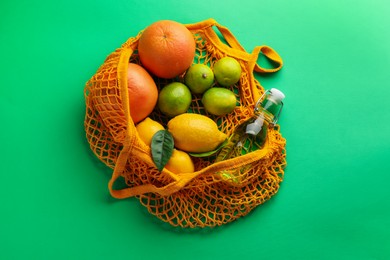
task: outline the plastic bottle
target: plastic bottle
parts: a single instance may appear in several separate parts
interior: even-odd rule
[[[267,133],[269,128],[274,126],[278,120],[281,111],[283,106],[283,100],[285,96],[280,90],[273,88],[264,93],[264,94],[256,103],[253,117],[238,126],[229,138],[227,145],[223,147],[216,157],[216,162],[240,156],[263,147],[266,139]],[[239,182],[238,177],[239,173],[230,172],[221,172],[220,175],[225,179],[229,179],[235,182]],[[240,169],[240,171],[244,171],[246,169]]]

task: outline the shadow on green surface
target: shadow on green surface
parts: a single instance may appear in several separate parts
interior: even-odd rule
[[[142,214],[145,218],[149,222],[160,229],[170,233],[181,234],[194,234],[209,235],[218,232],[218,233],[228,231],[226,230],[234,229],[247,226],[247,224],[254,223],[254,218],[258,218],[258,221],[261,221],[262,217],[261,218],[262,211],[267,210],[271,205],[273,198],[263,204],[258,206],[246,215],[239,218],[231,222],[221,225],[222,226],[206,227],[185,228],[178,226],[173,226],[167,222],[161,220],[152,214],[148,212],[147,208],[140,205],[140,209]]]

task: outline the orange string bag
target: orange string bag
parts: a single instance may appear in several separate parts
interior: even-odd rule
[[[129,61],[135,63],[140,63],[137,51],[138,41],[142,33],[142,30],[137,36],[130,38],[119,48],[109,55],[85,86],[86,113],[84,122],[87,139],[94,154],[114,171],[108,185],[109,191],[114,198],[123,199],[135,196],[146,209],[158,218],[174,226],[187,227],[211,227],[226,224],[248,214],[252,209],[270,199],[278,190],[283,177],[286,164],[285,139],[281,136],[278,124],[270,129],[263,148],[232,159],[214,163],[213,158],[193,158],[196,172],[190,173],[176,174],[164,168],[160,173],[152,160],[150,148],[140,139],[130,113],[126,74]],[[225,56],[233,57],[240,63],[242,70],[240,81],[229,88],[236,93],[239,104],[233,112],[224,116],[209,115],[202,106],[199,98],[194,97],[190,109],[191,113],[199,113],[207,115],[217,123],[220,130],[228,135],[232,134],[236,126],[250,118],[253,114],[255,104],[265,91],[254,76],[254,72],[269,73],[278,71],[282,66],[282,58],[269,46],[256,46],[252,53],[247,53],[227,27],[219,25],[213,18],[196,23],[185,25],[193,34],[196,44],[196,52],[194,63],[208,64],[212,67],[215,62]],[[241,169],[238,183],[221,178],[217,172]],[[261,68],[257,63],[260,52],[277,65],[272,69]],[[166,126],[168,119],[156,109],[148,116]],[[118,178],[124,178],[127,187],[114,190],[113,185]],[[155,78],[159,90],[171,80]]]

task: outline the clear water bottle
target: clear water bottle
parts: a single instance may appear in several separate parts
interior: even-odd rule
[[[283,100],[285,96],[280,90],[273,88],[266,91],[262,97],[256,103],[254,111],[254,116],[238,126],[228,140],[228,142],[217,155],[216,162],[221,161],[240,156],[263,147],[267,136],[268,129],[274,126],[277,122],[283,107]],[[220,173],[221,177],[228,179],[234,182],[240,182],[237,177],[241,174],[230,171]],[[239,170],[242,171],[246,170],[245,168]]]

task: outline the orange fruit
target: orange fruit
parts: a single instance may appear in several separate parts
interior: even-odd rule
[[[192,34],[183,24],[169,20],[160,20],[148,26],[142,33],[139,39],[138,46],[139,59],[144,67],[153,74],[162,78],[173,78],[185,72],[189,68],[193,61],[195,54],[195,41]]]
[[[130,113],[134,123],[138,123],[148,116],[153,110],[157,103],[158,97],[158,90],[156,85],[153,79],[150,75],[144,68],[137,64],[129,63],[127,72],[128,92],[130,109]]]

